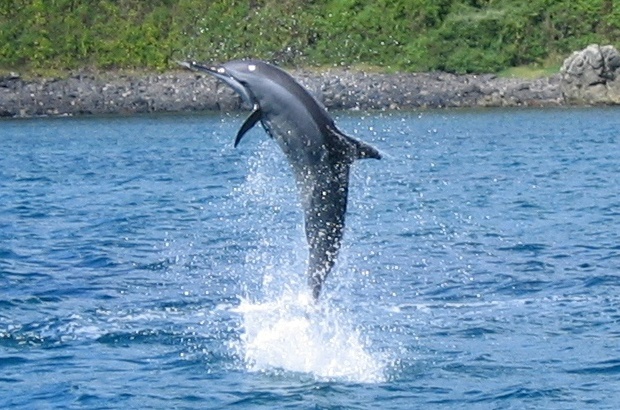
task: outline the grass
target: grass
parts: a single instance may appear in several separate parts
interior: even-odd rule
[[[178,71],[178,67],[172,66],[167,70],[163,71],[144,69],[116,69],[104,70],[98,69],[68,70],[48,68],[38,69],[24,69],[20,70],[0,68],[0,78],[15,74],[18,74],[23,80],[50,79],[65,79],[77,73],[84,72],[88,73],[101,77],[122,75],[133,76],[141,76],[151,74],[158,74],[167,73]],[[500,77],[509,78],[534,79],[548,77],[559,73],[561,65],[558,61],[551,61],[547,64],[527,65],[507,68],[496,74]],[[404,72],[393,67],[384,67],[368,64],[359,64],[355,64],[342,66],[338,65],[311,65],[300,67],[283,67],[287,69],[299,68],[311,72],[318,73],[331,70],[335,68],[343,68],[354,71],[363,71],[369,73],[397,74]]]
[[[549,57],[537,64],[532,64],[506,68],[498,73],[498,76],[506,78],[511,78],[534,79],[548,77],[559,73],[565,57],[567,56],[554,55]]]
[[[548,77],[559,73],[560,69],[559,65],[550,67],[522,66],[508,68],[498,73],[498,76],[508,78],[534,79]]]

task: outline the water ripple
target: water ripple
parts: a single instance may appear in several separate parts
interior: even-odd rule
[[[235,150],[230,142],[243,118],[235,116],[150,116],[0,121],[0,408],[205,408],[235,406],[241,408],[367,408],[369,403],[383,409],[434,408],[618,408],[618,343],[620,336],[620,224],[618,203],[620,123],[617,108],[588,109],[343,113],[337,122],[342,129],[372,143],[388,154],[383,161],[357,161],[352,168],[347,228],[342,251],[317,310],[292,295],[304,295],[307,252],[295,184],[282,153],[258,128]]]

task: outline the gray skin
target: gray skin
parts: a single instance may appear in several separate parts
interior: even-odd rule
[[[225,82],[239,94],[245,101],[253,106],[253,110],[240,129],[235,140],[235,148],[247,131],[260,121],[266,131],[279,145],[292,167],[300,194],[304,215],[306,236],[309,247],[307,275],[314,299],[318,299],[323,284],[334,265],[340,248],[344,230],[348,191],[350,166],[355,159],[370,158],[381,159],[381,154],[373,147],[343,134],[336,126],[324,106],[286,72],[270,64],[256,60],[236,60],[217,67],[208,67],[192,62],[178,63],[188,68],[206,72]]]

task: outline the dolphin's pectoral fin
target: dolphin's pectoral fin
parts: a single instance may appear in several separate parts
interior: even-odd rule
[[[368,144],[342,133],[341,131],[334,127],[333,128],[328,126],[328,131],[336,141],[337,149],[344,153],[352,161],[358,159],[372,158],[375,159],[381,159],[382,157],[381,153],[375,148]]]
[[[241,127],[236,136],[234,144],[236,148],[240,141],[247,131],[251,129],[262,117],[262,112],[259,106],[255,105],[252,112],[244,122]]]

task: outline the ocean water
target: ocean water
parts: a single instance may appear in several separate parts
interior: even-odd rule
[[[235,150],[231,144],[244,116],[221,115],[48,118],[0,121],[0,408],[150,408],[173,409],[239,408],[360,409],[464,408],[617,409],[620,405],[620,110],[611,108],[466,110],[376,113],[336,113],[339,128],[380,148],[385,159],[360,161],[354,166],[344,247],[319,304],[310,303],[304,276],[306,251],[300,210],[289,166],[273,141],[257,126]]]

